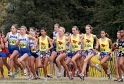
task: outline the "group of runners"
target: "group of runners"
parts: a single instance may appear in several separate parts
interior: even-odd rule
[[[99,40],[96,35],[92,34],[93,28],[91,25],[86,25],[85,30],[85,34],[80,33],[80,32],[77,26],[73,26],[72,29],[72,34],[68,32],[64,32],[66,31],[64,27],[62,27],[58,24],[54,24],[53,38],[51,39],[47,34],[47,29],[43,27],[39,32],[36,31],[34,27],[30,27],[28,32],[26,26],[21,26],[19,29],[17,24],[13,24],[11,27],[10,32],[9,31],[5,37],[2,32],[1,30],[0,33],[0,68],[2,77],[0,78],[4,78],[4,70],[3,65],[7,66],[8,72],[8,76],[13,77],[13,78],[19,73],[19,69],[21,70],[21,74],[29,76],[29,80],[39,79],[40,78],[39,73],[39,68],[43,68],[44,75],[46,82],[50,76],[51,79],[53,76],[53,66],[55,62],[58,69],[57,76],[59,79],[62,75],[61,66],[63,66],[65,71],[66,71],[66,75],[71,81],[74,77],[78,77],[83,80],[84,80],[86,70],[87,66],[88,65],[95,68],[99,71],[101,72],[101,70],[102,70],[100,66],[101,65],[108,77],[108,80],[112,78],[110,74],[110,68],[107,64],[107,61],[111,59],[111,54],[112,52],[116,53],[116,58],[115,62],[116,70],[117,77],[116,77],[115,81],[123,82],[122,75],[124,71],[124,29],[121,29],[121,30],[117,32],[117,42],[112,42],[110,38],[108,38],[108,34],[107,34],[106,30],[102,29],[100,32],[100,36]],[[100,65],[96,64],[92,64],[91,57],[98,55],[100,59]],[[50,72],[48,75],[47,70],[47,66],[50,65]],[[72,74],[72,70],[71,66],[73,66],[75,71],[74,76]],[[8,56],[8,61],[7,59]]]

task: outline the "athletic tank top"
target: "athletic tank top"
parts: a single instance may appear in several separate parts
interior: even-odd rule
[[[34,43],[32,39],[29,40],[30,51],[34,53],[36,53],[37,49],[37,44]],[[31,48],[34,47],[33,49]]]
[[[39,50],[42,51],[46,51],[44,50],[48,49],[49,44],[48,41],[48,36],[46,36],[44,40],[42,40],[42,36],[40,36],[39,39]]]
[[[23,38],[20,34],[19,38],[20,46],[19,45],[20,49],[29,49],[29,39],[27,33]]]
[[[83,38],[84,44],[84,50],[94,49],[93,48],[94,39],[92,34],[91,33],[90,38],[87,38],[86,34],[84,34],[84,40]]]
[[[53,38],[56,38],[58,34],[57,32],[53,32]]]
[[[119,51],[123,53],[124,53],[124,41],[122,41],[119,39],[118,41]]]
[[[66,50],[66,42],[65,37],[64,35],[62,40],[59,39],[59,35],[56,40],[56,49],[57,51],[61,51]]]
[[[100,39],[102,38],[99,39],[100,48],[100,52],[110,52],[109,44],[108,39],[107,37],[104,42]]]
[[[13,35],[12,32],[10,32],[8,40],[8,47],[12,47],[16,46],[16,41],[18,37],[18,33],[15,34],[17,35]]]
[[[73,37],[73,35],[71,35],[71,39],[72,51],[82,50],[81,49],[81,45],[79,44],[80,38],[78,33],[76,38]]]
[[[70,45],[71,46],[66,45],[66,49],[67,53],[71,53],[72,51],[72,46]]]
[[[34,44],[33,40],[31,39],[29,39],[29,45],[31,48]]]

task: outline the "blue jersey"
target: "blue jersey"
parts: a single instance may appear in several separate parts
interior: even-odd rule
[[[13,51],[17,50],[18,52],[19,48],[16,44],[16,41],[18,37],[18,33],[17,32],[14,36],[11,31],[8,38],[8,46],[9,54],[11,54],[13,53]]]
[[[21,49],[25,50],[29,50],[29,41],[27,33],[24,37],[20,36],[19,37],[20,47],[20,51]]]
[[[35,44],[31,38],[29,41],[30,50],[32,53],[36,53],[36,52],[38,49],[37,43]],[[33,50],[31,49],[32,47],[33,45],[35,48]]]
[[[16,41],[18,37],[18,33],[15,34],[17,35],[13,35],[12,32],[10,32],[8,40],[8,49],[13,49],[19,46],[16,46]]]
[[[31,38],[29,41],[29,45],[31,48],[34,44],[33,40]]]
[[[24,55],[26,53],[29,55],[27,56],[31,56],[30,50],[29,47],[29,39],[27,33],[24,37],[20,36],[19,35],[19,39],[20,45],[19,44],[20,50],[20,57]]]

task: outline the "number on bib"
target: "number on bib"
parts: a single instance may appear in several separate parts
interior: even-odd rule
[[[46,48],[46,46],[41,46],[41,50],[45,50]]]
[[[26,48],[26,43],[25,42],[21,42],[20,44],[20,48]]]
[[[105,51],[105,49],[103,48],[101,48],[100,51]]]
[[[16,41],[17,40],[10,40],[10,45],[15,45]]]

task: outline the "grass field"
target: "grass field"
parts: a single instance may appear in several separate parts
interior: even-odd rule
[[[27,77],[17,77],[13,79],[6,78],[4,79],[0,79],[0,84],[124,84],[124,82],[118,83],[120,82],[116,82],[112,79],[113,80],[107,80],[107,78],[97,78],[89,77],[85,78],[85,81],[83,81],[78,78],[76,78],[72,80],[68,80],[68,78],[64,77],[60,78],[56,78],[56,77],[49,79],[48,82],[44,82],[44,79],[43,78],[36,80],[28,80]]]

